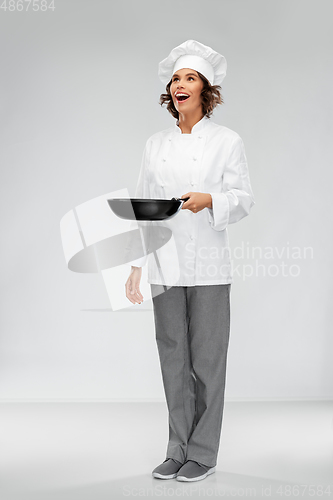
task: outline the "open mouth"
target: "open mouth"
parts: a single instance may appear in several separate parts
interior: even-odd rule
[[[181,94],[181,93],[176,95],[176,98],[178,102],[183,102],[187,100],[190,96],[186,94]]]

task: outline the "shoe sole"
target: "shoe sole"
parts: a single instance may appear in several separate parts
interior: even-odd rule
[[[204,474],[193,478],[189,478],[185,476],[180,476],[176,475],[176,479],[179,481],[189,482],[192,481],[197,481],[201,480],[205,478],[209,475],[215,472],[216,467],[214,467],[210,469]]]
[[[164,475],[156,472],[154,472],[152,473],[153,477],[160,479],[171,479],[176,478],[177,474],[177,473],[172,474],[168,475]]]

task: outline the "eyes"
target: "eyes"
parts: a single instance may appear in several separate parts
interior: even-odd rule
[[[179,79],[178,77],[174,77],[172,81],[174,82],[175,81]],[[189,76],[188,79],[190,79],[194,80],[195,79],[191,76]]]

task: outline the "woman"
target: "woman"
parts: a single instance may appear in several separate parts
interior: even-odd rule
[[[238,221],[247,215],[254,203],[243,142],[239,135],[228,128],[211,122],[210,117],[215,106],[223,103],[219,89],[226,72],[226,59],[211,48],[193,40],[189,40],[174,49],[159,65],[159,75],[166,88],[166,94],[161,94],[160,105],[167,104],[167,109],[177,121],[173,127],[153,135],[147,140],[135,197],[171,199],[183,191],[181,198],[189,197],[176,217],[162,221],[159,225],[171,230],[173,239],[159,249],[160,273],[153,258],[149,260],[148,277],[152,294],[156,335],[164,387],[169,414],[169,439],[165,461],[152,471],[154,477],[162,479],[175,478],[180,481],[195,481],[203,479],[215,471],[221,432],[230,324],[230,289],[233,282],[229,252],[227,225]],[[133,303],[141,303],[143,299],[140,289],[142,267],[148,259],[146,255],[134,262],[126,286],[126,296]]]

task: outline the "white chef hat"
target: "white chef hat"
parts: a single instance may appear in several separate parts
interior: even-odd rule
[[[159,63],[158,71],[158,75],[162,82],[167,85],[176,71],[185,68],[189,68],[197,71],[207,78],[211,85],[220,85],[226,75],[227,63],[225,57],[214,50],[210,47],[202,44],[194,40],[188,40],[176,47],[170,52],[169,56]]]

